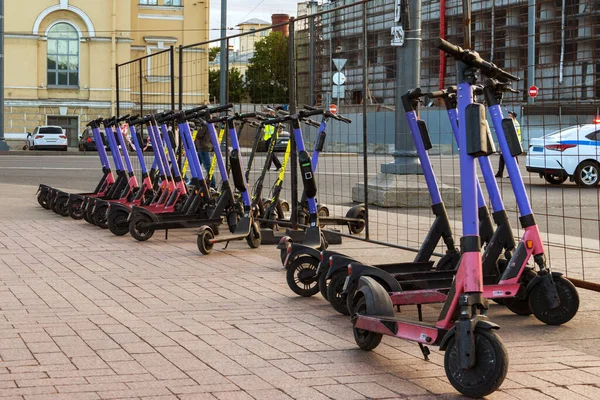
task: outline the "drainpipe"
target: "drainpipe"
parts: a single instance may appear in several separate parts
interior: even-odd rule
[[[440,0],[440,38],[446,39],[446,0]],[[440,51],[440,57],[439,80],[439,89],[444,89],[445,85],[446,65],[446,54],[444,51]]]
[[[117,0],[112,0],[111,15],[112,20],[111,39],[111,54],[112,66],[114,73],[111,74],[111,115],[116,115],[115,111],[116,91],[116,66],[117,60],[116,53],[117,49],[116,44],[116,10]]]
[[[490,61],[494,62],[495,42],[495,0],[492,1],[491,16],[491,44],[490,57]]]

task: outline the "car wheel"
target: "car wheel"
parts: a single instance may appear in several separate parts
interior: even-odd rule
[[[600,178],[600,171],[597,162],[589,160],[587,160],[578,165],[575,175],[575,180],[578,185],[584,187],[595,187],[598,185]]]
[[[567,180],[568,177],[564,174],[553,174],[547,173],[544,175],[544,179],[550,184],[556,185],[560,185]]]

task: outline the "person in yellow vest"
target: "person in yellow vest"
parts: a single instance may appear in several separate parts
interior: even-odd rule
[[[275,132],[275,128],[274,125],[265,125],[264,128],[263,140],[264,140],[266,144],[266,148],[269,149],[273,136]],[[281,167],[281,163],[274,152],[272,154],[271,161],[268,168],[270,169],[273,162],[275,164],[276,170],[277,172]]]
[[[522,138],[520,125],[517,119],[517,114],[514,112],[510,111],[508,113],[512,119],[516,130],[519,142],[520,143],[522,143]],[[502,178],[504,173],[505,165],[504,159],[502,154],[501,153],[499,160],[499,164],[498,171],[495,176],[495,177],[500,178]],[[515,157],[515,159],[518,164],[518,157]]]

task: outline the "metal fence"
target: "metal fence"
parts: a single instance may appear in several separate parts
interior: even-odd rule
[[[531,140],[574,125],[591,124],[600,114],[600,7],[596,1],[550,0],[471,1],[471,19],[465,18],[462,1],[339,0],[321,4],[311,3],[299,4],[299,16],[288,22],[227,37],[228,99],[220,99],[219,55],[212,48],[220,45],[220,39],[168,50],[118,66],[119,112],[148,113],[174,107],[175,99],[182,110],[199,104],[232,102],[242,111],[261,110],[270,105],[284,105],[292,111],[304,104],[325,107],[335,103],[340,113],[354,120],[349,126],[333,120],[328,127],[325,153],[317,169],[319,202],[328,206],[331,214],[341,215],[356,202],[367,202],[368,228],[357,238],[399,247],[417,249],[432,222],[429,196],[422,177],[413,171],[416,156],[399,97],[418,84],[427,92],[455,83],[455,65],[435,48],[434,38],[441,37],[463,46],[465,26],[470,26],[472,45],[482,56],[522,78],[515,86],[522,93],[504,96],[504,110],[517,112],[522,131],[524,150],[537,151]],[[597,188],[582,188],[568,179],[562,184],[548,183],[536,173],[525,173],[525,155],[519,157],[532,205],[547,243],[550,260],[554,268],[567,273],[568,277],[600,282],[600,271],[596,262],[600,252],[600,200]],[[429,152],[457,238],[461,235],[458,153],[447,116],[441,104],[421,109],[421,118],[428,123],[433,149]],[[500,185],[516,236],[520,236],[517,208],[508,179],[500,179]],[[588,158],[599,160],[595,137],[568,154],[577,165],[584,158],[583,152],[594,148]],[[292,200],[297,197],[294,167],[286,177],[284,196]],[[249,147],[255,132],[245,129],[240,132],[241,145]],[[309,149],[317,136],[314,128],[303,127]],[[529,97],[529,87],[537,86],[538,97]],[[499,159],[496,155],[491,157],[495,166]],[[573,173],[581,173],[581,165]]]

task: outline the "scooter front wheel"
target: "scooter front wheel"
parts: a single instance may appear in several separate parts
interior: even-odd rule
[[[318,279],[316,272],[318,265],[318,261],[310,256],[303,256],[295,259],[286,270],[286,280],[291,290],[295,293],[303,297],[310,297],[318,293],[319,289],[318,283]]]
[[[197,246],[200,252],[204,255],[208,255],[212,252],[213,244],[209,241],[214,238],[213,232],[209,229],[205,229],[198,235],[197,240]]]
[[[107,215],[106,214],[108,209],[108,205],[104,204],[104,205],[97,206],[94,212],[93,218],[97,226],[103,229],[107,229],[108,227]]]
[[[327,279],[327,275],[329,270],[329,266],[327,266],[320,271],[318,283],[319,289],[322,296],[325,300],[328,300],[328,285],[330,281],[330,280]]]
[[[539,320],[549,325],[561,325],[571,320],[577,313],[579,306],[579,298],[577,290],[573,284],[567,279],[562,276],[552,276],[559,297],[560,305],[553,309],[548,307],[547,293],[543,285],[538,284],[533,288],[529,294],[529,305],[535,317]]]
[[[375,349],[380,343],[382,339],[383,334],[356,328],[353,328],[354,337],[357,344],[361,349],[365,351],[369,351]],[[366,301],[364,296],[358,300],[355,310],[357,314],[362,315],[367,315],[367,306]]]
[[[255,249],[259,247],[260,247],[261,241],[262,239],[259,225],[255,222],[254,221],[251,227],[250,232],[246,238],[246,240],[250,248]]]
[[[507,351],[499,336],[494,332],[490,330],[480,329],[474,329],[476,356],[475,364],[472,368],[464,369],[459,366],[460,356],[455,337],[450,338],[444,357],[444,365],[447,377],[454,388],[462,394],[469,397],[483,397],[492,393],[500,387],[506,376],[508,368],[508,356]]]
[[[350,315],[346,302],[347,298],[347,294],[342,294],[346,278],[348,276],[347,272],[344,268],[343,270],[337,271],[331,276],[330,282],[327,288],[327,299],[335,310],[340,313],[344,315]]]
[[[143,227],[143,224],[147,224],[153,221],[147,215],[141,214],[137,215],[133,216],[129,224],[129,231],[132,237],[139,241],[145,241],[150,239],[153,235],[155,231],[152,229],[147,227]]]
[[[37,200],[40,205],[41,206],[45,209],[49,209],[47,194],[46,192],[40,191],[37,195]]]
[[[111,211],[108,217],[107,222],[109,230],[116,236],[123,236],[129,232],[129,228],[127,220],[128,216],[127,212],[120,210]]]

